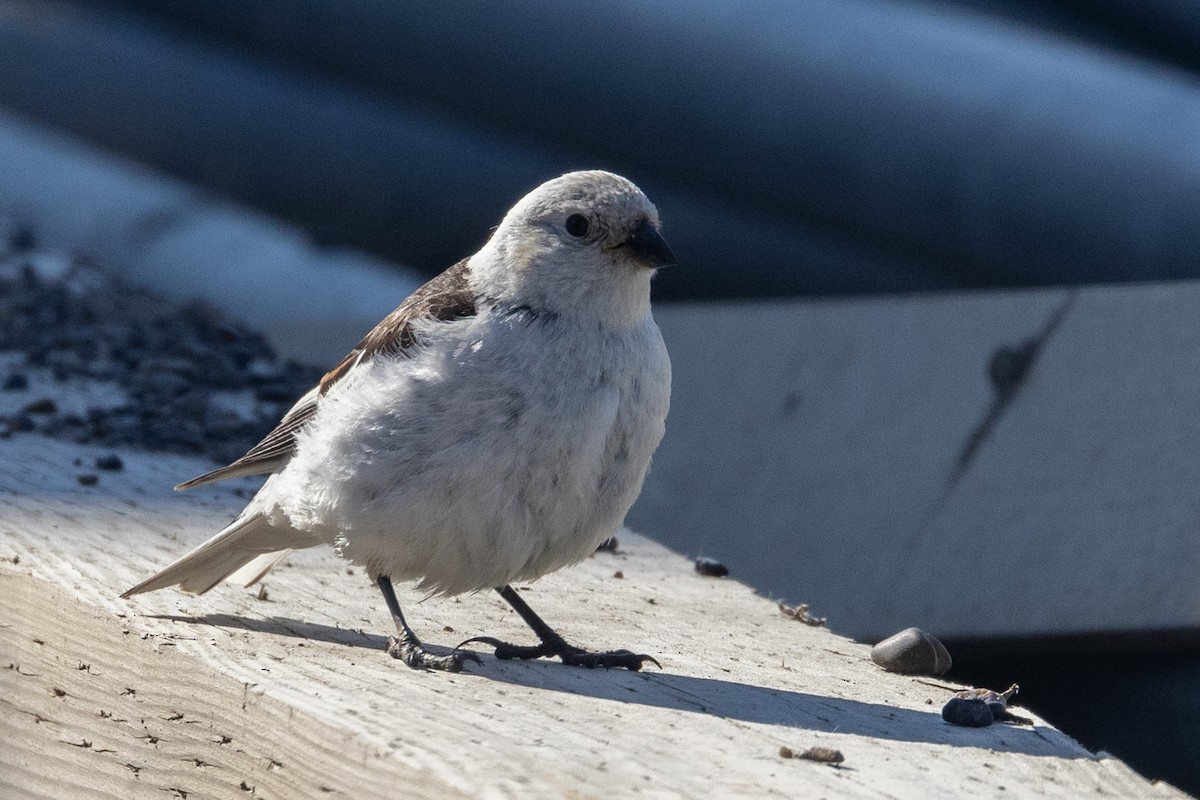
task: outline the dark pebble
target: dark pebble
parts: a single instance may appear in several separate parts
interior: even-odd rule
[[[722,563],[713,559],[704,557],[695,559],[694,566],[695,571],[701,575],[709,577],[726,577],[729,573],[728,568]]]
[[[122,459],[115,454],[111,454],[99,457],[95,461],[96,468],[100,470],[111,471],[119,471],[123,469],[124,465]]]
[[[10,373],[5,379],[2,387],[4,391],[20,391],[28,388],[28,378],[22,373]]]
[[[30,403],[22,410],[27,414],[52,414],[57,412],[57,405],[51,398],[42,398],[38,400]]]
[[[967,698],[955,697],[950,699],[942,709],[942,716],[945,721],[957,725],[971,727],[983,727],[990,726],[995,719],[992,711],[984,700],[977,698]]]
[[[35,233],[29,226],[21,226],[12,231],[9,237],[8,246],[13,252],[20,253],[28,252],[35,247],[37,242]]]
[[[98,483],[99,479],[97,475],[89,473],[77,475],[77,479],[80,484],[84,486],[92,486]]]
[[[61,415],[51,418],[43,428],[41,433],[82,443],[88,439],[91,433],[90,426],[86,420],[76,415]]]

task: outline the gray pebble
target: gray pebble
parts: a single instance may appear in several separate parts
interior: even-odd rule
[[[878,643],[871,650],[871,660],[884,669],[892,672],[933,676],[941,675],[948,671],[952,664],[951,656],[943,644],[930,634],[916,627],[912,627],[904,630]]]

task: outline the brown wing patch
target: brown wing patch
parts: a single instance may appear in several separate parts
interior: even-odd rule
[[[415,343],[413,323],[425,317],[445,321],[473,316],[476,312],[474,296],[468,282],[467,260],[464,259],[419,288],[371,330],[341,362],[322,377],[319,383],[319,394],[323,394],[353,366],[377,353],[395,354],[403,352]]]
[[[295,452],[295,436],[315,413],[317,400],[355,365],[380,353],[389,354],[402,353],[417,342],[413,327],[415,322],[429,318],[445,321],[473,316],[476,312],[474,297],[468,282],[467,260],[464,259],[419,288],[371,330],[341,362],[321,378],[315,391],[311,391],[288,412],[277,426],[243,456],[230,464],[178,485],[176,489],[181,490],[233,477],[271,472]]]

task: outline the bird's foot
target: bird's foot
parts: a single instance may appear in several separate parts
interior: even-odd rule
[[[569,644],[560,638],[556,640],[545,641],[535,646],[514,645],[491,637],[475,637],[459,644],[455,652],[459,651],[465,645],[477,642],[493,647],[495,656],[502,660],[520,659],[525,660],[548,657],[558,657],[566,665],[590,668],[622,668],[632,671],[639,671],[645,662],[650,662],[661,670],[661,665],[654,657],[644,654],[637,654],[625,649],[602,652],[590,652]]]
[[[448,655],[440,656],[429,653],[419,641],[391,636],[388,640],[386,651],[392,657],[402,661],[411,668],[455,672],[461,672],[466,661],[482,664],[481,659],[474,653],[457,649]]]

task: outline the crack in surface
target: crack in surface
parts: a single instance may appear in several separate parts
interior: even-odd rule
[[[1075,302],[1076,294],[1070,291],[1037,333],[1017,346],[1001,346],[995,350],[988,365],[988,373],[993,391],[993,398],[983,418],[965,440],[938,506],[942,506],[961,478],[970,467],[981,446],[990,436],[1008,408],[1026,382],[1046,343],[1060,325],[1066,314]]]

